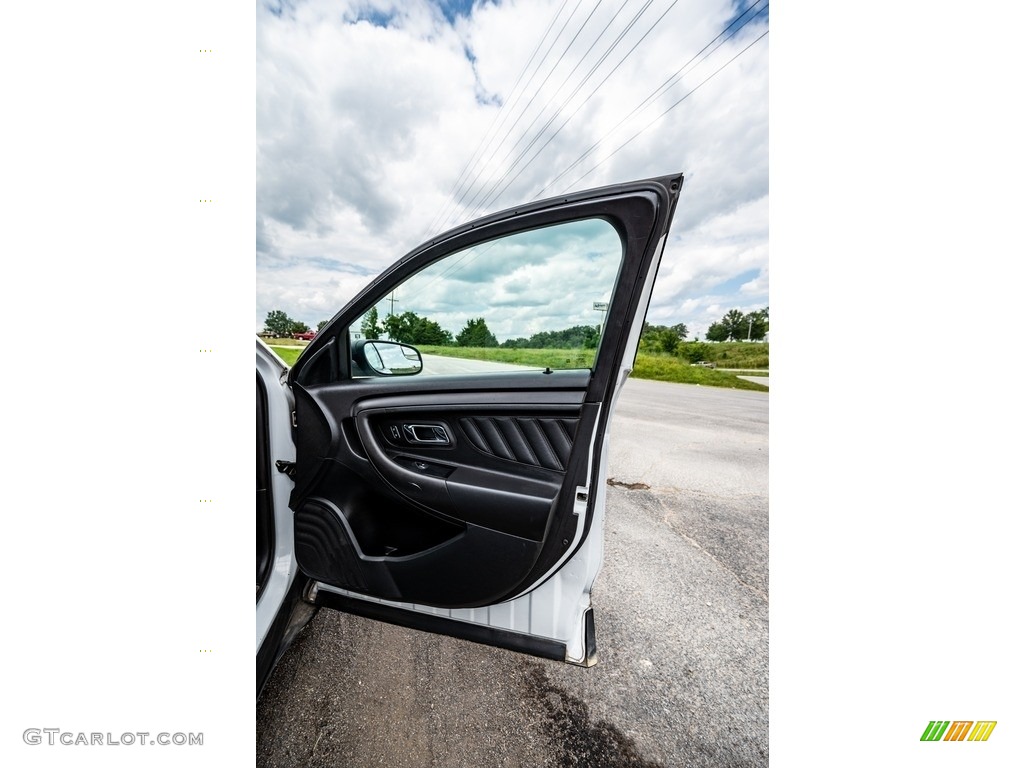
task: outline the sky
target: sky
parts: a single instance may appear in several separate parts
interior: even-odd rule
[[[527,201],[613,183],[682,172],[686,179],[649,308],[648,321],[662,325],[686,324],[692,338],[735,307],[744,312],[768,306],[768,30],[766,0],[504,0],[500,2],[453,0],[298,0],[264,0],[257,13],[256,133],[256,331],[273,309],[313,326],[331,317],[382,270],[429,237],[466,221]],[[503,337],[522,335],[502,317]],[[449,330],[456,334],[462,325],[453,314]],[[466,318],[477,316],[467,297]]]

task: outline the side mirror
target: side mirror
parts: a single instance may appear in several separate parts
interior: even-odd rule
[[[371,376],[415,375],[421,372],[423,365],[421,354],[415,347],[393,341],[360,339],[353,343],[352,356],[356,374]]]

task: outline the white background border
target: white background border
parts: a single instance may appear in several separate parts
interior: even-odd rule
[[[4,276],[0,293],[9,327],[4,397],[4,590],[8,712],[0,744],[5,763],[100,765],[223,764],[254,756],[252,625],[252,341],[254,225],[254,22],[252,8],[228,2],[57,4],[8,8],[0,37],[6,115],[3,128]],[[771,754],[778,765],[1016,765],[1021,752],[1019,515],[1019,298],[1021,135],[1017,9],[975,6],[970,17],[929,6],[869,2],[846,6],[789,2],[773,8],[771,27],[771,245],[773,254]],[[27,747],[20,733],[30,727],[83,731],[203,731],[203,748]],[[989,743],[921,744],[920,733],[934,719],[998,719]]]

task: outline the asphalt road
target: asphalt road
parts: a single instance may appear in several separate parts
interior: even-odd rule
[[[711,766],[718,768],[768,765],[768,395],[763,393],[631,380],[625,388],[613,419],[609,474],[605,564],[594,590],[599,661],[595,668],[583,669],[321,610],[278,667],[257,707],[257,761],[260,766]]]
[[[488,373],[509,370],[527,370],[532,367],[514,364],[423,354],[422,358],[424,363],[423,374],[433,374],[448,375],[474,373]],[[534,365],[533,370],[539,370]]]

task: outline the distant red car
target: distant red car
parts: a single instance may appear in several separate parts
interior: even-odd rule
[[[313,339],[316,335],[316,331],[309,330],[311,331],[302,332],[302,333],[293,334],[293,338],[297,340],[304,340],[309,341]]]

